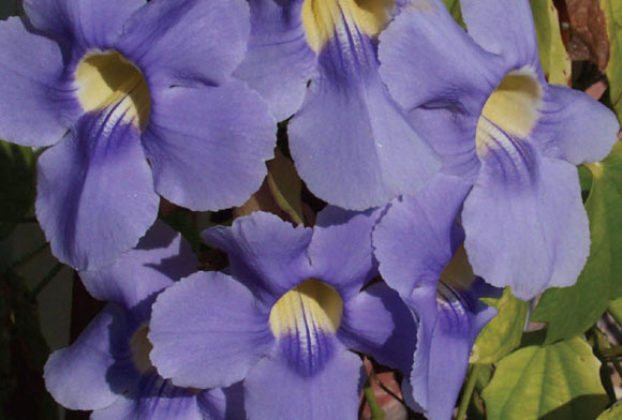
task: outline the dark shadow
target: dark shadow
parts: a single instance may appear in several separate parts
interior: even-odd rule
[[[550,412],[540,417],[539,420],[588,420],[597,418],[600,413],[605,409],[609,402],[608,397],[604,394],[598,395],[583,395],[573,399],[569,402]]]

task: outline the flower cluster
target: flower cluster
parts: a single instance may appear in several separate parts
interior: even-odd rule
[[[77,270],[91,296],[109,303],[74,344],[51,354],[45,369],[46,386],[57,401],[70,409],[93,410],[92,418],[217,419],[355,419],[365,375],[361,354],[402,374],[405,402],[433,420],[451,418],[475,337],[496,312],[479,298],[499,296],[506,285],[521,299],[531,299],[548,288],[574,285],[589,253],[590,235],[575,165],[604,159],[616,140],[619,126],[613,113],[581,92],[547,83],[539,61],[529,1],[460,0],[466,30],[457,25],[440,0],[24,0],[25,15],[0,24],[0,137],[27,146],[48,147],[39,158],[36,214],[56,257]],[[195,253],[180,235],[157,219],[160,197],[193,211],[215,211],[242,205],[262,184],[277,141],[277,122],[288,131],[286,149],[310,192],[327,203],[311,227],[296,226],[262,210],[234,220],[230,226],[213,226],[203,232],[204,242],[228,254],[228,266],[222,270],[198,271]]]

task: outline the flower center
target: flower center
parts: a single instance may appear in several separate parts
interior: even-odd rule
[[[283,295],[272,307],[269,318],[270,327],[275,337],[279,338],[287,335],[302,334],[308,335],[314,331],[319,330],[326,332],[335,333],[339,327],[343,310],[343,303],[339,294],[331,287],[316,279],[308,279]]]
[[[142,373],[148,372],[154,368],[150,360],[149,355],[152,348],[152,345],[148,338],[149,327],[146,325],[139,328],[133,335],[130,341],[130,346],[135,367]]]
[[[394,0],[305,0],[302,9],[302,20],[306,35],[307,41],[311,48],[317,52],[334,36],[335,31],[339,32],[345,25],[350,28],[356,27],[361,32],[373,37],[377,36],[386,25],[390,16],[390,12],[393,8]]]
[[[484,106],[477,124],[476,135],[476,148],[479,158],[485,156],[489,149],[501,147],[506,148],[511,145],[503,144],[513,138],[525,138],[531,131],[537,122],[543,94],[541,87],[532,71],[525,69],[509,72],[489,97]]]
[[[98,51],[87,54],[79,63],[74,74],[77,87],[77,95],[80,104],[86,112],[103,109],[112,106],[118,108],[114,111],[121,113],[126,121],[133,121],[139,128],[144,129],[148,122],[150,111],[150,97],[149,88],[141,71],[117,52],[111,50],[102,52]]]

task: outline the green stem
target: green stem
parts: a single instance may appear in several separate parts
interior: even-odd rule
[[[465,417],[472,395],[474,391],[480,369],[481,369],[482,365],[478,364],[474,364],[471,369],[468,378],[460,403],[456,419],[461,420]]]
[[[12,270],[16,269],[25,264],[34,258],[46,249],[48,248],[49,244],[46,242],[28,254],[24,256],[12,264],[8,269],[8,270]]]
[[[46,275],[37,285],[31,292],[31,300],[35,300],[41,291],[51,282],[64,266],[62,263],[57,263]]]
[[[368,380],[368,384],[364,389],[364,394],[367,402],[370,408],[371,416],[371,420],[384,420],[385,414],[378,404],[370,380]]]

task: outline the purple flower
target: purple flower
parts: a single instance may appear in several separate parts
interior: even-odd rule
[[[377,213],[348,213],[332,207],[321,213],[314,229],[293,226],[268,213],[259,212],[236,220],[230,228],[218,227],[206,231],[205,239],[229,253],[229,272],[201,272],[184,279],[161,294],[154,305],[149,338],[154,345],[151,358],[161,375],[178,385],[203,388],[227,386],[243,380],[246,414],[252,419],[306,419],[351,418],[356,415],[364,372],[360,357],[347,349],[372,355],[380,363],[406,370],[411,367],[416,331],[414,321],[397,294],[382,283],[374,283],[360,291],[377,273],[371,253],[371,229],[377,218]]]
[[[97,298],[111,301],[95,318],[70,347],[56,351],[50,357],[45,367],[45,379],[48,390],[59,403],[71,409],[94,410],[92,419],[131,419],[138,418],[161,419],[201,419],[244,418],[241,384],[226,389],[196,390],[177,387],[158,375],[147,356],[151,346],[147,338],[151,305],[158,293],[179,278],[188,274],[196,268],[196,261],[188,244],[164,224],[158,221],[140,242],[138,248],[125,254],[113,265],[102,270],[80,273],[85,285]]]
[[[91,269],[111,263],[121,253],[133,247],[157,217],[159,194],[171,201],[194,210],[219,209],[241,204],[259,187],[266,172],[264,161],[272,155],[276,128],[263,99],[230,75],[243,58],[250,28],[246,1],[184,0],[174,2],[162,0],[25,0],[26,24],[15,18],[0,23],[0,78],[5,81],[0,87],[0,136],[10,141],[31,146],[54,146],[40,157],[36,213],[55,254],[60,260],[80,269]]]
[[[464,232],[455,222],[463,200],[470,187],[469,183],[454,177],[443,175],[437,177],[414,198],[409,196],[395,201],[373,231],[373,242],[380,272],[388,285],[396,290],[407,304],[418,321],[417,346],[408,385],[403,392],[413,408],[424,412],[432,420],[450,419],[467,369],[471,348],[478,333],[496,313],[495,309],[480,302],[479,297],[500,296],[501,290],[488,285],[474,275],[466,257],[463,246]]]
[[[539,61],[529,1],[461,0],[462,11],[468,30],[468,35],[451,18],[440,1],[432,0],[417,0],[400,14],[380,37],[380,73],[393,95],[408,113],[411,123],[434,141],[433,148],[444,157],[444,172],[468,179],[473,188],[465,197],[462,221],[466,234],[465,248],[475,273],[496,286],[510,285],[515,295],[524,299],[530,298],[550,287],[562,287],[574,284],[587,258],[590,243],[587,217],[582,202],[576,164],[602,159],[616,141],[619,127],[616,118],[607,108],[580,92],[546,83]]]
[[[379,77],[376,38],[390,18],[395,6],[392,0],[359,2],[355,0],[250,0],[251,14],[251,33],[248,54],[235,73],[265,97],[277,119],[282,120],[296,113],[288,125],[289,145],[298,171],[313,193],[326,201],[344,208],[360,210],[385,204],[399,194],[413,193],[427,181],[440,166],[438,158],[413,129]]]

